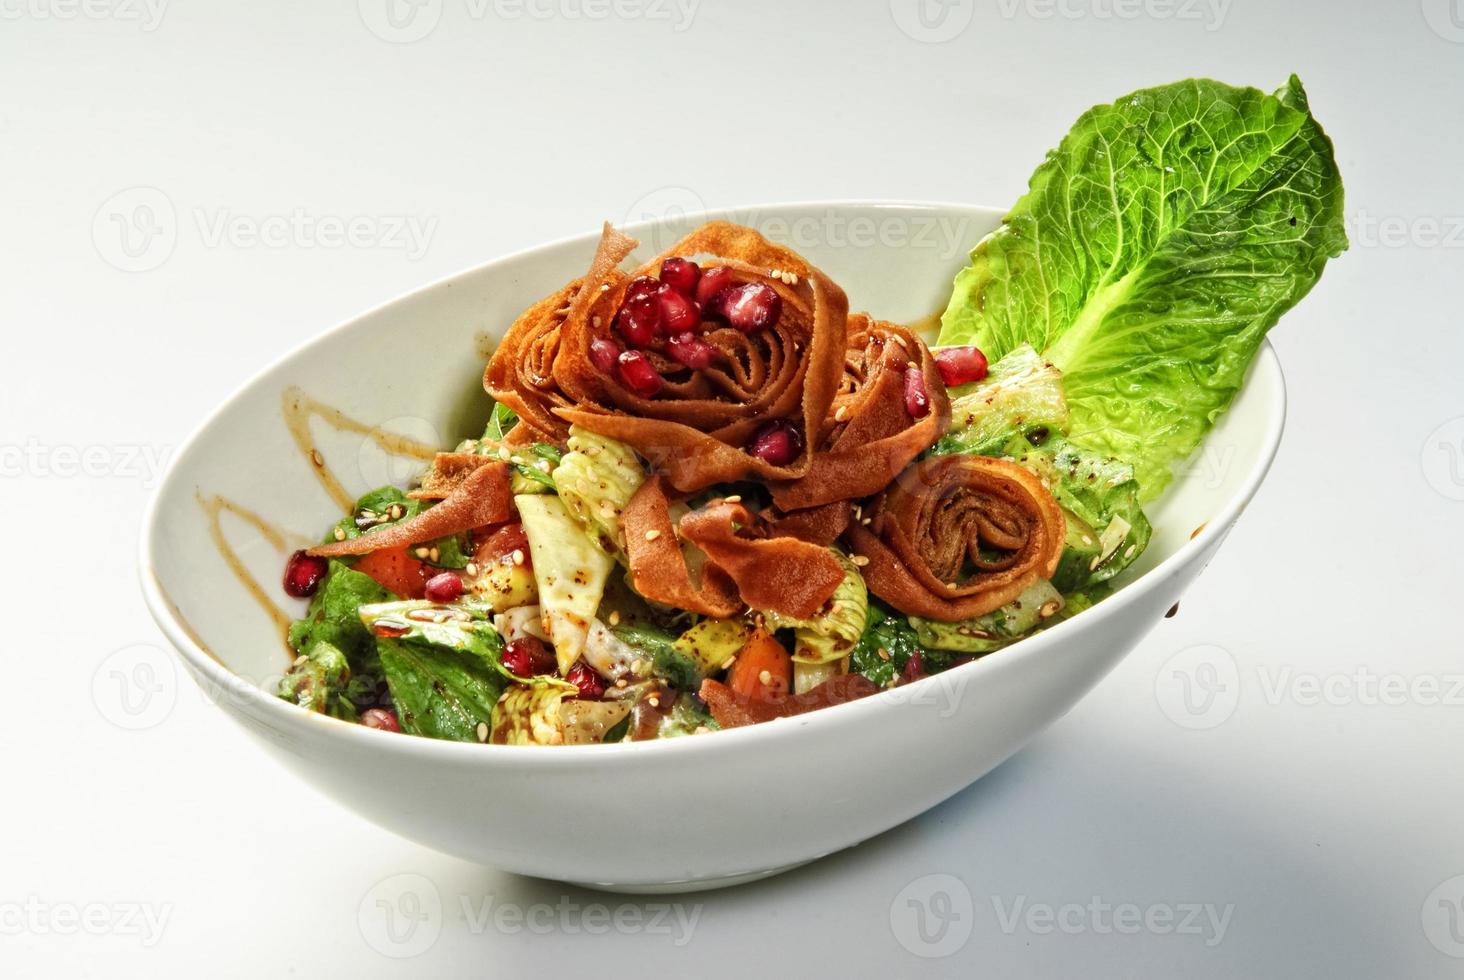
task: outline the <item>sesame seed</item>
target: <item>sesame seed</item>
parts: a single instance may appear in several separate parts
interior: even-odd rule
[[[475,562],[468,562],[464,569],[465,573],[470,577],[475,577],[478,573],[479,569]]]
[[[414,549],[414,555],[419,559],[428,559],[431,550],[426,547],[418,547]]]
[[[659,537],[661,532],[655,529],[647,530],[644,536],[646,541],[654,541]]]
[[[618,610],[612,610],[609,616],[609,622],[611,626],[618,625],[621,621],[621,616]]]
[[[432,562],[437,562],[440,558],[440,553],[438,547],[434,546],[429,549],[428,556]]]
[[[1052,599],[1043,604],[1039,610],[1039,616],[1043,618],[1048,618],[1055,614],[1060,608],[1060,604],[1057,599]]]
[[[622,677],[615,680],[615,686],[618,688],[624,688],[628,686],[626,678]]]
[[[842,422],[847,419],[849,412],[847,405],[841,405],[835,412],[834,417],[837,422]]]
[[[489,730],[486,722],[479,722],[475,729],[475,734],[479,741],[484,743],[488,740]]]
[[[540,460],[536,465],[543,473],[549,473],[551,469],[551,463],[547,460]]]
[[[598,316],[594,316],[592,319],[592,326],[596,328],[600,327],[602,323],[602,318]]]
[[[346,537],[346,533],[344,529],[340,527],[336,527],[332,533],[336,541],[343,541]]]
[[[726,503],[740,503],[743,499],[741,495],[734,494],[726,497],[724,499]]]
[[[869,564],[870,560],[867,556],[861,555],[854,555],[851,559],[854,564],[859,567],[863,567]]]
[[[861,525],[870,525],[873,519],[869,517],[865,517],[861,519]]]
[[[520,566],[524,564],[525,556],[522,549],[515,549],[512,553],[513,564]]]
[[[953,590],[959,589],[960,587],[959,583],[953,581],[953,582],[948,583],[948,587]]]
[[[497,453],[498,456],[501,460],[508,461],[511,457],[510,451],[505,447],[499,447]]]
[[[510,461],[517,465],[524,465],[524,459],[520,456],[515,454],[510,456]]]
[[[890,660],[890,654],[885,648],[881,647],[877,651],[878,656],[883,660],[887,661]]]
[[[399,520],[404,514],[404,508],[399,504],[392,504],[388,511],[389,517],[393,520]]]
[[[311,461],[318,467],[324,467],[324,459],[321,453],[316,449],[311,449]]]
[[[759,682],[764,685],[770,685],[772,681],[772,677],[770,671],[766,669],[759,672],[758,678]]]
[[[654,696],[651,696],[646,699],[651,707],[659,707],[660,701],[658,697]]]
[[[642,670],[644,664],[641,659],[638,658],[633,660],[630,666],[630,671],[634,674],[639,674]]]
[[[726,670],[730,669],[736,663],[736,657],[734,656],[725,660],[721,665],[721,669]]]
[[[1125,560],[1126,559],[1132,558],[1136,550],[1136,545],[1131,544],[1125,551],[1124,556]]]

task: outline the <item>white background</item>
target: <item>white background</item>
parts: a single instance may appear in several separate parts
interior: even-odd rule
[[[1464,274],[1464,3],[1436,0],[1282,3],[1266,0],[956,0],[919,21],[914,1],[730,3],[620,0],[619,14],[591,0],[430,0],[394,31],[381,0],[250,3],[0,0],[0,453],[8,551],[0,727],[0,972],[10,976],[537,975],[803,975],[1445,977],[1464,974],[1464,715],[1458,626],[1464,501],[1464,350],[1457,297]],[[1010,204],[1043,154],[1089,104],[1194,74],[1273,89],[1296,70],[1337,147],[1354,245],[1273,335],[1291,386],[1289,430],[1270,480],[1176,618],[1166,621],[1079,707],[996,773],[928,814],[857,849],[765,883],[682,900],[692,930],[631,922],[647,905],[474,868],[392,837],[323,799],[275,766],[184,679],[160,671],[145,726],[118,701],[116,670],[165,660],[135,584],[135,536],[162,457],[243,380],[306,337],[415,286],[526,246],[692,200],[715,206],[843,196]],[[409,943],[380,936],[375,903],[410,892],[442,903]],[[299,212],[306,223],[361,218],[354,246],[292,228],[263,244],[247,228]],[[1220,694],[1202,710],[1186,710],[1177,671]],[[118,219],[162,232],[128,255]],[[1095,900],[1149,914],[1130,935]],[[1225,920],[1177,930],[1193,902]],[[398,216],[424,231],[416,246],[389,230]]]

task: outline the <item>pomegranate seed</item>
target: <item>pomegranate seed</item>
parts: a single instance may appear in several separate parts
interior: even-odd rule
[[[397,716],[394,711],[382,708],[369,708],[362,712],[359,719],[361,724],[367,727],[392,732],[401,732],[401,727]]]
[[[922,369],[911,366],[906,369],[904,379],[904,397],[906,410],[912,418],[922,418],[929,414],[930,408],[930,400]]]
[[[454,601],[463,594],[463,585],[460,575],[454,571],[444,571],[427,580],[425,587],[425,594],[427,598],[435,602],[445,603]]]
[[[753,456],[775,466],[786,466],[799,457],[803,447],[803,439],[798,429],[788,420],[779,419],[766,424],[756,434],[748,451]]]
[[[664,380],[651,364],[645,354],[640,351],[625,351],[619,355],[617,362],[617,375],[622,385],[641,398],[652,398],[660,391],[664,384]]]
[[[911,654],[904,667],[901,674],[901,683],[909,683],[926,676],[921,651],[917,650]]]
[[[587,700],[599,700],[604,694],[607,688],[606,681],[583,661],[578,661],[569,671],[565,679],[579,688],[579,696]]]
[[[533,636],[524,636],[511,641],[505,646],[502,656],[503,666],[516,676],[525,677],[553,673],[556,667],[555,655],[542,640]]]
[[[768,329],[776,322],[781,312],[781,298],[775,290],[763,283],[747,283],[723,291],[713,298],[712,305],[723,318],[735,328],[745,333],[751,333]]]
[[[309,556],[301,549],[293,553],[287,562],[283,584],[286,593],[297,598],[307,598],[314,595],[328,570],[328,563],[326,559]]]
[[[726,266],[719,266],[703,272],[695,290],[695,300],[705,309],[710,301],[725,289],[736,285],[733,269]]]
[[[659,290],[662,284],[659,280],[646,276],[642,276],[632,280],[622,298],[622,306],[633,299],[652,296]]]
[[[718,357],[718,349],[689,331],[672,337],[667,343],[666,351],[668,355],[679,363],[694,370],[702,370],[710,366]]]
[[[593,365],[603,373],[609,373],[614,369],[615,362],[621,351],[621,347],[613,340],[606,338],[597,338],[591,342],[589,350],[590,359]]]
[[[660,307],[661,320],[664,332],[669,335],[677,334],[697,329],[700,325],[701,316],[699,307],[682,293],[669,286],[663,286],[656,297]]]
[[[626,301],[616,317],[616,328],[632,346],[648,347],[653,345],[662,331],[661,314],[660,305],[655,296],[637,296]]]
[[[664,260],[660,270],[660,280],[688,299],[694,299],[701,272],[699,266],[693,261],[680,257],[673,256]]]
[[[974,345],[948,348],[935,352],[934,358],[945,385],[952,387],[982,380],[988,375],[988,361],[982,351]]]

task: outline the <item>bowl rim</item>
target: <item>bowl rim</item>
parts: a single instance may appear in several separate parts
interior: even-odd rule
[[[717,732],[717,738],[687,737],[607,744],[537,747],[405,737],[306,710],[282,700],[226,666],[200,646],[165,591],[154,568],[153,541],[166,521],[159,505],[165,492],[207,433],[245,393],[306,350],[368,318],[455,281],[566,246],[592,246],[600,232],[569,235],[506,254],[441,277],[386,300],[302,341],[252,374],[201,420],[180,445],[147,505],[140,531],[137,568],[147,610],[197,683],[202,677],[219,690],[232,691],[226,711],[242,711],[271,726],[328,738],[357,741],[358,748],[460,764],[473,757],[485,765],[581,767],[587,763],[621,765],[670,753],[736,751],[762,740],[784,738],[805,728],[862,725],[870,714],[892,709],[943,687],[975,683],[983,676],[1009,671],[1105,618],[1123,614],[1227,532],[1254,496],[1270,470],[1280,446],[1287,412],[1287,391],[1280,361],[1268,337],[1262,341],[1250,368],[1251,377],[1266,373],[1277,396],[1261,434],[1261,452],[1239,488],[1197,532],[1157,565],[1088,610],[1006,648],[900,687],[798,716]],[[899,209],[958,212],[1001,219],[1007,211],[987,206],[926,200],[868,199],[813,199],[708,209],[675,217],[693,225],[746,212],[772,213],[817,207],[832,209]],[[653,219],[617,226],[630,233],[664,223],[667,219]]]

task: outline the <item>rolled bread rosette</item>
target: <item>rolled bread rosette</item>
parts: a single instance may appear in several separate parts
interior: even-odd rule
[[[903,326],[875,320],[865,313],[854,313],[847,319],[845,361],[840,385],[818,437],[814,458],[807,474],[795,482],[773,485],[773,499],[782,511],[796,511],[838,501],[863,499],[880,491],[950,428],[950,401],[931,352],[915,334]]]
[[[713,221],[638,269],[622,273],[618,265],[638,243],[607,226],[587,275],[532,307],[513,324],[485,372],[485,386],[492,396],[517,411],[538,438],[562,443],[570,424],[628,444],[660,470],[675,490],[687,492],[747,478],[791,482],[809,473],[816,437],[829,413],[844,370],[847,299],[840,288],[794,252],[771,243],[750,229]]]
[[[1038,477],[1012,462],[973,455],[947,455],[928,458],[910,467],[862,509],[866,521],[852,524],[845,535],[870,591],[907,615],[953,623],[981,616],[1010,603],[1035,581],[1052,578],[1063,550],[1066,523],[1057,502]]]

